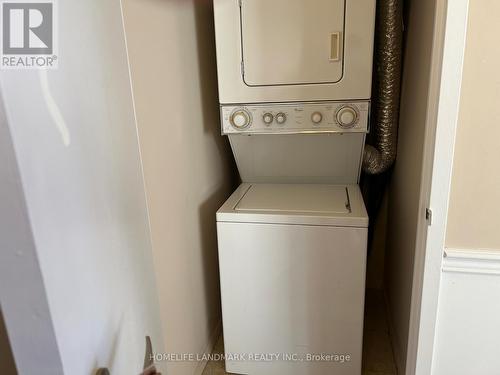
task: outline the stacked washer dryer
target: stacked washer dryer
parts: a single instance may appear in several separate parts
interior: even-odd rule
[[[214,0],[219,93],[223,134],[229,137],[240,175],[243,182],[217,213],[217,223],[226,368],[229,373],[256,375],[360,375],[361,367],[364,299],[368,218],[358,185],[365,139],[368,130],[372,72],[375,0]]]

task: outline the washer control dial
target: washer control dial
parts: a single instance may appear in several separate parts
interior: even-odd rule
[[[266,125],[270,125],[273,122],[274,118],[273,114],[268,112],[263,115],[263,120]]]
[[[311,115],[311,119],[314,124],[318,124],[322,122],[323,117],[321,113],[322,112],[315,112]]]
[[[336,122],[343,128],[350,128],[356,125],[358,121],[359,117],[358,111],[354,106],[347,105],[338,109],[336,113]]]
[[[251,117],[250,113],[246,110],[242,108],[238,109],[237,109],[231,114],[230,121],[231,125],[236,128],[238,129],[242,129],[248,127],[251,123]]]
[[[276,115],[276,122],[279,124],[283,124],[285,123],[287,118],[285,113],[281,112]]]

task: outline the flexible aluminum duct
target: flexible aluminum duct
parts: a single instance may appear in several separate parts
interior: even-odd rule
[[[376,73],[374,88],[374,123],[370,137],[371,146],[366,144],[363,161],[363,170],[369,174],[378,174],[387,170],[395,162],[397,147],[397,134],[399,110],[403,33],[402,6],[402,0],[377,0],[377,6],[375,68]]]

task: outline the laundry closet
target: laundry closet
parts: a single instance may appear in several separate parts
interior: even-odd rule
[[[403,49],[403,4],[397,1],[367,1],[302,1],[217,0],[214,5],[219,94],[222,135],[228,137],[242,183],[217,212],[217,228],[224,345],[226,354],[263,353],[280,353],[281,357],[266,361],[237,357],[224,360],[227,373],[250,374],[357,374],[378,366],[389,372],[397,370],[392,345],[402,343],[388,340],[390,321],[387,317],[385,295],[366,291],[367,256],[376,256],[376,223],[385,221],[387,202],[386,188],[396,159]],[[372,345],[381,345],[381,364],[367,358],[375,349]],[[313,356],[327,353],[334,358],[323,362]],[[379,337],[372,339],[373,329]]]
[[[222,335],[226,354],[281,352],[283,361],[225,360],[225,371],[238,374],[353,374],[404,371],[408,350],[414,350],[410,329],[414,261],[419,230],[426,225],[421,187],[426,135],[433,132],[428,98],[434,93],[432,65],[440,59],[441,48],[434,32],[442,17],[442,7],[433,1],[359,0],[218,0],[168,3],[172,16],[157,19],[149,33],[161,25],[172,44],[158,62],[174,65],[165,71],[138,68],[145,51],[137,38],[128,36],[133,83],[141,93],[138,109],[139,134],[143,151],[153,230],[174,261],[164,263],[158,284],[175,284],[178,290],[160,290],[160,301],[181,301],[191,313],[177,316],[165,314],[166,327],[176,327],[173,333],[165,330],[166,347],[171,351],[197,351],[208,344],[211,349]],[[330,361],[297,361],[293,355],[304,356],[327,352],[343,356]],[[169,129],[141,126],[141,117],[160,123],[169,117]],[[176,195],[189,197],[178,222],[170,208],[181,204]],[[192,364],[169,363],[172,373],[190,373]],[[143,25],[125,1],[125,19]],[[168,91],[160,106],[147,90],[157,86],[156,95]],[[172,169],[194,182],[184,184],[180,178],[165,179]],[[159,159],[178,165],[158,174]],[[162,222],[167,222],[175,242],[164,237]],[[198,211],[192,220],[186,216],[186,206]],[[198,328],[197,334],[183,335],[194,323]],[[199,296],[186,302],[181,295]],[[164,189],[176,190],[165,198]]]

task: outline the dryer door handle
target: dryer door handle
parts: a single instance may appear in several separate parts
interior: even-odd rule
[[[330,61],[335,62],[337,62],[341,60],[341,32],[330,33]]]

